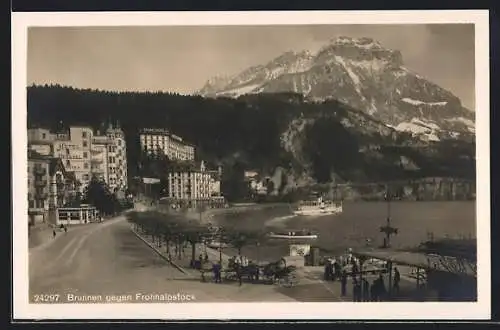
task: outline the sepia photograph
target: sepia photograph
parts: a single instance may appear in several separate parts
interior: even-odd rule
[[[14,305],[21,318],[160,318],[164,319],[257,318],[342,318],[489,318],[490,252],[489,158],[488,11],[407,12],[370,14],[333,12],[299,13],[161,13],[95,14],[42,13],[13,15],[13,109],[14,227]]]

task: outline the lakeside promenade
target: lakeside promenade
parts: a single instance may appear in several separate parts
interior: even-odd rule
[[[323,291],[322,296],[327,295],[326,301],[352,301],[352,279],[349,279],[347,286],[347,294],[342,297],[340,282],[332,282],[324,280],[324,266],[305,266],[298,269],[298,275],[302,282],[295,288],[284,290],[296,291],[305,288],[309,285],[314,284],[319,285]],[[140,238],[160,255],[180,269],[194,278],[201,278],[200,271],[191,268],[191,247],[189,243],[183,249],[182,257],[178,258],[169,259],[166,252],[167,250],[166,246],[159,248],[157,244],[153,242],[150,236],[136,232],[136,235]],[[201,217],[194,217],[195,212],[164,212],[165,216],[171,215],[180,216],[185,216],[187,220],[194,220],[205,222],[207,218],[212,219],[213,224],[217,224],[217,220],[216,216],[221,216],[233,213],[252,211],[256,211],[277,206],[278,204],[266,204],[262,205],[249,205],[232,207],[223,209],[209,210],[204,213],[205,220]],[[211,263],[217,262],[222,259],[223,268],[227,267],[229,259],[237,254],[236,249],[231,247],[224,248],[222,254],[216,249],[208,248],[202,244],[196,244],[195,258],[206,253]],[[395,300],[412,300],[416,299],[415,295],[416,279],[409,275],[410,271],[409,267],[401,266],[400,271],[402,272],[399,297],[392,298]],[[259,259],[254,252],[255,247],[244,247],[243,254],[259,264],[264,264],[271,261],[278,261],[280,258],[270,260],[268,256],[264,258]],[[369,274],[364,277],[371,283],[378,275]],[[205,276],[211,282],[213,278],[213,274],[209,271]],[[308,297],[305,301],[318,301],[317,298]],[[174,246],[170,246],[170,251],[173,251]],[[286,253],[280,257],[286,257]],[[156,210],[154,207],[149,210]],[[260,255],[265,255],[265,251]],[[248,285],[257,285],[248,283]]]
[[[76,230],[71,230],[46,244],[30,250],[28,270],[29,274],[29,301],[37,304],[37,297],[48,292],[58,294],[60,298],[52,303],[66,303],[79,301],[68,301],[68,297],[107,296],[134,296],[138,293],[147,294],[167,293],[174,295],[179,293],[194,296],[197,302],[254,302],[339,301],[332,293],[325,290],[320,281],[312,280],[294,288],[287,289],[272,285],[258,285],[246,284],[240,287],[237,283],[231,282],[220,284],[201,281],[201,276],[189,270],[187,274],[170,264],[135,234],[127,220],[125,214],[98,224],[89,224]],[[128,302],[144,303],[144,301],[121,301]],[[115,301],[100,301],[110,303]],[[146,209],[139,206],[139,210]]]
[[[339,282],[323,281],[324,268],[307,266],[298,269],[299,282],[295,287],[287,288],[276,285],[256,283],[245,283],[240,287],[237,281],[226,281],[221,284],[213,283],[211,274],[206,274],[207,282],[202,282],[200,271],[190,268],[191,248],[188,243],[181,258],[174,260],[168,260],[165,247],[157,248],[149,238],[133,231],[133,226],[128,222],[125,214],[100,223],[90,224],[72,228],[66,233],[58,233],[56,238],[29,250],[30,301],[34,301],[36,295],[46,292],[57,292],[63,295],[76,293],[83,294],[134,294],[138,292],[156,293],[161,292],[186,292],[196,296],[197,301],[214,302],[290,301],[319,302],[352,301],[352,282],[348,282],[346,295],[341,297],[341,286]],[[258,205],[248,205],[240,208],[231,208],[207,211],[204,215],[206,219],[215,219],[214,215],[221,216],[228,213],[260,209]],[[402,274],[400,301],[408,299],[415,284],[413,280]],[[196,257],[206,251],[210,261],[218,261],[220,257],[219,251],[205,247],[199,243],[196,252]],[[134,212],[157,211],[156,206],[137,203]],[[235,249],[223,249],[222,258],[225,264],[235,253]],[[244,250],[242,254],[250,257]],[[191,215],[191,219],[199,218]]]

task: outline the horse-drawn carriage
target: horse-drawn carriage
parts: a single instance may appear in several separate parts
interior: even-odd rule
[[[263,267],[263,274],[266,279],[271,280],[271,283],[280,285],[286,287],[291,287],[299,283],[299,279],[296,272],[297,268],[293,265],[287,266],[285,260],[281,260],[276,262],[270,263]]]
[[[240,280],[238,279],[246,280],[252,283],[263,282],[273,284],[277,284],[284,287],[291,287],[298,284],[299,280],[297,275],[295,266],[287,266],[284,260],[281,260],[276,262],[272,262],[265,265],[259,265],[251,262],[247,265],[236,264],[236,263],[230,261],[228,267],[220,270],[221,276],[224,280]],[[202,278],[205,279],[204,273],[210,271],[206,268],[202,270]]]

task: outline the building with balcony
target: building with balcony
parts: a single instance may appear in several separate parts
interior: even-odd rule
[[[213,207],[220,207],[225,203],[220,191],[220,171],[210,171],[205,168],[204,162],[201,162],[200,170],[178,171],[170,172],[168,175],[168,200],[172,203],[180,206],[195,207],[202,205]]]
[[[90,169],[92,175],[96,176],[99,180],[103,180],[105,182],[109,182],[109,177],[108,154],[109,146],[113,145],[112,141],[107,137],[105,136],[95,135],[92,140],[91,154]]]
[[[27,169],[28,191],[28,209],[29,223],[34,224],[42,222],[50,223],[56,221],[52,216],[57,208],[63,206],[75,192],[76,188],[76,179],[73,173],[66,171],[61,159],[39,154],[33,151],[28,151],[28,165]]]
[[[54,152],[53,156],[61,159],[66,170],[69,171],[74,172],[76,178],[81,184],[82,189],[90,183],[91,175],[91,151],[93,132],[91,127],[78,127],[74,126],[69,128],[69,132],[66,134],[61,134],[56,138],[54,138]]]
[[[149,128],[144,128],[139,133],[139,137],[141,149],[149,155],[158,155],[162,154],[167,156],[170,160],[191,161],[195,160],[195,146],[185,141],[180,137],[172,133],[165,129]]]
[[[107,162],[108,170],[108,178],[106,182],[111,189],[116,190],[125,190],[128,185],[127,160],[127,153],[125,137],[124,133],[119,125],[114,126],[110,125],[104,134],[110,142],[107,146],[108,148]]]
[[[76,126],[72,126],[65,132],[53,133],[46,129],[42,128],[28,129],[28,149],[43,155],[61,159],[66,171],[73,172],[80,185],[81,192],[87,186],[93,175],[104,180],[112,190],[127,188],[127,162],[125,138],[124,134],[118,125],[114,128],[111,124],[102,134],[98,130],[95,135],[91,127]]]

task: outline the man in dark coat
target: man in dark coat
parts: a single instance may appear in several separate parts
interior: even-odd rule
[[[237,263],[235,266],[236,274],[239,282],[239,286],[243,285],[242,284],[242,267],[240,263]]]
[[[335,261],[333,265],[335,272],[335,277],[339,279],[341,278],[341,276],[342,270],[340,265],[339,262]]]
[[[377,295],[378,301],[382,301],[385,297],[387,292],[386,289],[384,281],[383,276],[384,275],[380,274],[378,279],[377,280]]]
[[[361,301],[361,287],[360,280],[359,282],[355,276],[353,279],[353,301],[357,302]]]
[[[362,295],[363,301],[369,301],[370,289],[370,285],[366,278],[363,278],[362,282],[363,288]]]
[[[370,288],[370,297],[371,301],[377,301],[378,299],[377,285],[378,281],[376,280],[374,280],[371,285]]]
[[[213,266],[213,271],[214,275],[215,283],[221,283],[221,265],[219,263],[215,263]]]
[[[398,267],[394,267],[394,281],[393,288],[395,293],[399,293],[399,288],[400,278],[401,280],[399,271],[397,268]]]
[[[325,264],[324,271],[324,280],[326,281],[330,281],[331,275],[332,273],[331,268],[331,264],[328,260]]]
[[[347,277],[347,275],[345,271],[343,271],[341,277],[341,296],[346,296]]]

